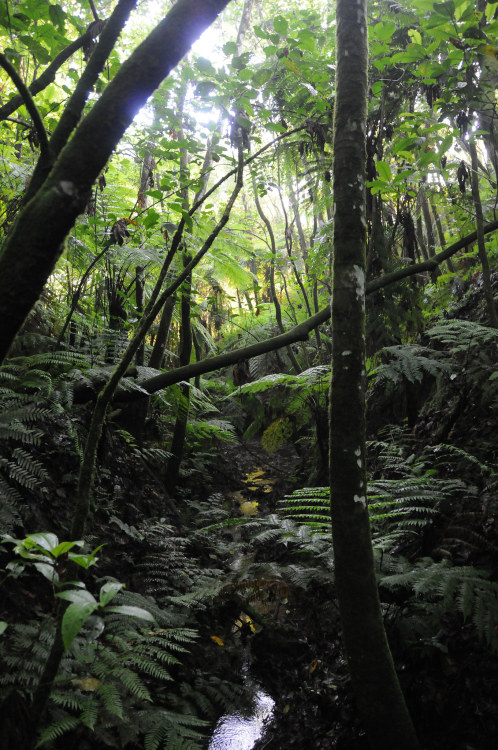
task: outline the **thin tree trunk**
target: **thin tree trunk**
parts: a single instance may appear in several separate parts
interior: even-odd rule
[[[136,308],[138,317],[141,318],[143,314],[144,306],[144,278],[143,274],[144,270],[144,266],[136,266],[135,295]],[[135,355],[135,359],[137,366],[144,366],[145,350],[145,339],[143,339]]]
[[[471,181],[472,195],[476,217],[477,238],[479,258],[481,263],[484,292],[488,310],[489,324],[498,329],[498,315],[494,298],[490,275],[489,263],[486,251],[484,237],[484,226],[482,206],[479,189],[478,170],[478,160],[476,147],[474,141],[470,139],[469,144],[469,148],[471,156]]]
[[[165,480],[165,486],[168,492],[172,493],[178,481],[179,471],[183,459],[190,401],[190,385],[186,383],[180,386],[182,402],[175,423],[170,449],[171,455],[168,462]],[[189,365],[192,349],[192,331],[190,318],[191,298],[191,275],[181,289],[180,314],[180,344],[179,363],[181,367]],[[184,265],[188,264],[189,256],[184,254]]]
[[[445,239],[444,232],[440,216],[432,200],[430,204],[436,227],[439,240],[440,247],[444,249]],[[446,262],[448,269],[451,273],[455,273],[455,267],[450,257]]]
[[[166,300],[162,311],[154,345],[149,359],[148,366],[155,369],[159,369],[164,366],[164,357],[167,341],[176,301],[176,295],[173,295]]]
[[[257,188],[254,175],[252,177],[252,184],[255,203],[258,213],[266,228],[269,236],[272,256],[269,279],[269,283],[271,296],[271,300],[274,306],[277,325],[280,332],[284,333],[284,328],[282,320],[282,315],[280,302],[276,293],[275,280],[276,244],[272,226],[262,208],[257,191]],[[290,346],[287,349],[287,354],[294,370],[298,375],[301,369]]]
[[[419,746],[395,671],[383,624],[373,560],[366,492],[365,403],[365,283],[366,261],[365,148],[367,96],[368,92],[366,0],[337,0],[337,60],[334,138],[334,281],[332,306],[333,340],[330,421],[330,469],[331,503],[336,588],[348,661],[361,719],[367,731],[371,747],[376,750],[418,750]]]

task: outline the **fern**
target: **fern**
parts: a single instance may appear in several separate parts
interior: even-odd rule
[[[468,354],[469,350],[482,350],[483,346],[495,346],[498,342],[498,332],[495,328],[487,327],[472,321],[462,320],[450,320],[432,327],[426,332],[429,337],[448,348],[452,354]]]
[[[43,731],[39,741],[35,747],[37,748],[42,747],[48,743],[59,738],[66,733],[77,728],[80,723],[80,719],[76,717],[66,716],[65,717],[51,724],[48,728]]]
[[[498,584],[488,580],[488,573],[469,566],[452,567],[448,561],[436,562],[430,558],[424,558],[413,565],[404,560],[404,571],[381,576],[380,583],[382,588],[396,592],[401,589],[412,591],[415,598],[412,603],[412,607],[422,606],[426,612],[437,612],[437,621],[445,613],[453,611],[458,612],[465,621],[472,620],[479,637],[489,645],[494,653],[498,653],[498,633],[496,629],[498,618]]]
[[[425,373],[435,376],[444,371],[450,371],[450,364],[436,360],[437,352],[412,345],[387,346],[381,350],[377,356],[386,356],[389,361],[377,366],[372,373],[378,382],[384,380],[395,383],[399,383],[405,380],[411,383],[421,382]],[[429,353],[433,356],[425,356]]]

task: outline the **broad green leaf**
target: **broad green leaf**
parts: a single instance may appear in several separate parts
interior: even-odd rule
[[[252,79],[253,75],[253,73],[249,68],[245,68],[239,71],[238,70],[237,76],[240,80],[246,82]]]
[[[2,635],[4,633],[8,626],[8,623],[4,621],[0,621],[0,635]]]
[[[28,536],[25,541],[25,546],[27,550],[35,546],[41,548],[49,552],[56,548],[59,543],[58,537],[54,534],[47,532],[43,533],[38,533]]]
[[[440,63],[436,61],[433,62],[425,60],[420,63],[417,71],[420,76],[426,78],[436,78],[442,74],[445,70],[445,67]]]
[[[498,3],[489,3],[488,1],[488,3],[485,10],[486,19],[489,24],[494,17],[498,10]]]
[[[61,31],[63,31],[65,22],[67,15],[63,10],[60,5],[49,5],[49,16],[51,21],[53,25]]]
[[[237,50],[237,45],[235,41],[229,41],[223,45],[222,49],[225,55],[229,56],[232,55],[236,54]]]
[[[74,603],[82,606],[86,604],[93,604],[96,608],[98,605],[98,603],[94,596],[86,589],[71,589],[66,591],[62,591],[56,594],[57,597]]]
[[[268,33],[261,28],[260,26],[256,25],[253,27],[254,35],[260,39],[264,39],[268,38]]]
[[[417,44],[422,44],[422,39],[421,35],[419,31],[415,29],[408,29],[408,34],[413,42]]]
[[[373,96],[377,96],[376,97],[380,95],[385,84],[381,81],[377,81],[375,82],[374,82],[371,88]]]
[[[145,620],[151,622],[155,622],[153,615],[145,609],[139,607],[126,605],[119,605],[115,606],[109,607],[108,606],[107,611],[121,614],[127,616]]]
[[[97,607],[97,603],[94,599],[92,603],[89,601],[85,603],[75,601],[68,606],[64,614],[62,622],[62,636],[65,650],[68,650],[74,639],[90,616]]]
[[[373,26],[373,39],[383,42],[389,41],[391,39],[396,27],[394,23],[390,21],[384,22],[381,21]]]
[[[455,14],[455,4],[453,0],[446,0],[446,2],[438,3],[434,3],[433,7],[435,12],[440,15],[447,18],[452,18]]]
[[[269,45],[269,46],[264,47],[263,51],[267,57],[271,57],[271,56],[275,55],[276,51],[277,51],[277,47],[273,45]]]
[[[54,568],[50,563],[46,562],[35,562],[34,567],[51,583],[58,583],[58,575]]]
[[[276,16],[273,21],[273,26],[276,32],[282,36],[286,36],[288,29],[288,23],[286,19],[282,16]]]
[[[56,558],[66,553],[71,549],[76,546],[81,546],[85,543],[82,541],[76,541],[72,542],[68,541],[69,542],[62,542],[52,549],[51,552],[52,556]]]
[[[204,74],[211,73],[215,73],[215,70],[210,60],[205,58],[201,57],[196,60],[195,65],[200,72]]]
[[[257,87],[261,87],[270,79],[272,75],[270,71],[266,69],[260,69],[254,73],[253,78],[253,85]]]
[[[147,214],[144,220],[144,225],[148,230],[155,225],[161,218],[158,212],[153,208],[147,210]]]
[[[299,44],[300,49],[303,49],[312,52],[316,49],[316,39],[314,34],[308,30],[304,29],[299,31],[297,35],[297,39]]]
[[[392,178],[391,169],[388,163],[384,161],[377,161],[376,166],[377,172],[380,178],[385,182],[389,183]]]
[[[71,561],[77,564],[86,569],[87,569],[95,563],[97,559],[96,556],[97,552],[105,545],[101,544],[90,553],[86,555],[81,555],[83,554],[69,552],[68,556]]]
[[[108,582],[102,586],[99,596],[99,600],[100,606],[104,606],[108,604],[117,593],[123,588],[124,584],[117,582]]]

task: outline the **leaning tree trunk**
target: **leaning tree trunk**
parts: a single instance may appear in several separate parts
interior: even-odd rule
[[[358,708],[372,747],[376,750],[417,750],[418,742],[397,678],[383,625],[373,560],[366,492],[365,407],[365,281],[366,218],[365,191],[367,77],[367,45],[366,0],[337,0],[337,72],[334,135],[334,281],[332,306],[333,342],[330,420],[330,455],[331,505],[336,585],[342,624],[343,637]]]

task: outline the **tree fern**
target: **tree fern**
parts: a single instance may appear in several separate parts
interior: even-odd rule
[[[425,558],[413,564],[405,561],[403,572],[385,575],[381,574],[380,583],[383,589],[395,592],[400,590],[413,592],[414,598],[408,605],[404,594],[404,607],[421,607],[428,613],[434,613],[438,622],[444,613],[453,611],[459,613],[465,621],[472,620],[478,636],[490,646],[494,653],[498,653],[498,633],[496,629],[498,618],[498,584],[488,580],[487,572],[468,566],[452,566],[448,561],[436,562],[430,558]]]
[[[498,344],[498,332],[495,328],[487,327],[472,321],[462,320],[448,320],[430,328],[426,333],[430,338],[446,347],[454,354],[468,354],[469,350],[482,350],[483,346],[494,345]]]
[[[425,373],[435,376],[444,371],[450,371],[450,364],[438,360],[436,351],[412,345],[406,344],[386,347],[379,352],[376,357],[387,358],[388,361],[378,365],[372,372],[377,381],[387,380],[396,384],[405,380],[411,383],[421,382]]]

